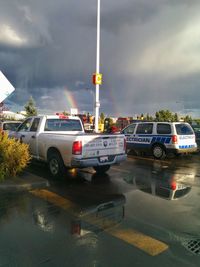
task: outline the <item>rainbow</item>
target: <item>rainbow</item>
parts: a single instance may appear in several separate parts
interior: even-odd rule
[[[65,98],[66,96],[67,105],[66,105],[68,109],[73,108],[78,108],[78,105],[73,93],[65,88],[64,92]]]

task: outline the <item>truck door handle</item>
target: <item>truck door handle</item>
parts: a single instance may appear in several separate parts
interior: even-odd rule
[[[30,137],[34,139],[36,138],[34,134],[33,136]]]
[[[21,135],[20,138],[20,143],[24,142],[23,141],[23,137],[24,139],[25,135]]]

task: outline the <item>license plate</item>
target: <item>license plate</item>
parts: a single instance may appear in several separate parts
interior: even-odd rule
[[[108,160],[108,156],[103,156],[105,157],[100,157],[100,161],[101,163],[109,161]]]

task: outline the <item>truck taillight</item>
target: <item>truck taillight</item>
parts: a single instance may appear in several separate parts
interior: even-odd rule
[[[82,141],[76,141],[73,143],[72,150],[72,154],[77,155],[81,155],[82,153]]]
[[[172,142],[173,144],[177,144],[177,135],[173,135],[172,138]]]

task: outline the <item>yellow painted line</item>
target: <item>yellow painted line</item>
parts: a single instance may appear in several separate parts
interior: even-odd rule
[[[85,217],[87,218],[82,217],[82,220],[89,223],[97,226],[102,229],[107,233],[123,241],[140,249],[148,254],[152,256],[155,256],[163,252],[168,249],[168,245],[162,242],[135,230],[131,229],[122,229],[122,228],[118,226],[117,228],[106,229],[106,227],[102,227],[101,223],[97,220],[96,216],[94,216],[89,217]],[[36,190],[29,191],[35,196],[43,199],[63,209],[68,211],[72,211],[73,209],[79,207],[73,203],[73,202],[54,193],[45,189],[36,189]],[[104,220],[105,225],[109,225],[110,226],[112,225],[112,221],[110,220]]]
[[[35,190],[31,190],[30,193],[31,193],[35,196],[43,199],[55,205],[60,207],[65,210],[67,210],[67,211],[71,209],[72,210],[73,208],[77,208],[77,205],[76,205],[72,202],[71,201],[60,196],[55,193],[52,192],[44,189],[37,189]]]
[[[114,229],[106,231],[108,232],[108,233],[117,238],[124,241],[125,242],[138,248],[143,251],[152,256],[155,256],[167,250],[168,249],[168,245],[162,242],[144,234],[139,232],[132,229]]]

